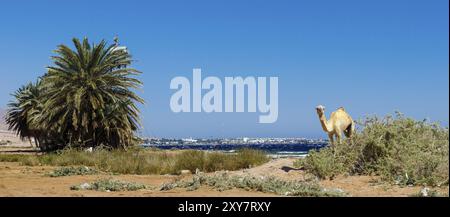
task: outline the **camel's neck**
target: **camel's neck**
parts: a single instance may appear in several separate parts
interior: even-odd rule
[[[321,114],[323,115],[319,115],[320,122],[322,127],[325,132],[330,132],[331,130],[329,124],[328,125],[327,120],[325,114]]]

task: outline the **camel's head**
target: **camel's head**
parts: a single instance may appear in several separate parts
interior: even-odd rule
[[[319,115],[323,115],[325,110],[325,107],[322,105],[318,105],[316,108],[316,110],[318,114]]]

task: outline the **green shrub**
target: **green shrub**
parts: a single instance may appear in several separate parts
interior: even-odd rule
[[[78,175],[91,175],[96,174],[99,172],[95,170],[85,166],[80,166],[78,167],[64,167],[58,168],[53,171],[48,175],[51,177],[69,176]]]
[[[308,156],[302,159],[297,160],[294,164],[294,166],[299,167],[303,167],[304,169],[322,179],[328,178],[333,179],[337,175],[345,173],[349,171],[354,171],[358,165],[356,163],[358,155],[358,149],[353,143],[351,144],[341,145],[334,148],[328,147],[323,148],[319,150],[313,150],[309,152]]]
[[[327,147],[320,150],[311,152],[307,157],[298,161],[295,165],[303,167],[320,178],[331,178],[338,174],[371,174],[380,175],[383,180],[403,185],[412,184],[442,185],[448,184],[449,170],[449,133],[448,128],[443,128],[436,124],[423,121],[416,121],[410,118],[407,118],[398,112],[395,117],[388,116],[382,119],[375,117],[370,117],[361,123],[363,129],[354,136],[351,141],[348,141],[335,147]]]
[[[411,197],[448,197],[448,193],[446,194],[444,194],[440,193],[436,190],[425,188],[423,188],[418,192],[414,194],[408,196]]]
[[[105,191],[134,191],[149,188],[146,185],[132,182],[126,182],[118,180],[112,179],[100,179],[102,180],[98,180],[91,183],[85,183],[80,185],[72,186],[71,186],[70,190],[86,190]]]
[[[244,189],[248,191],[257,191],[267,193],[272,193],[289,196],[344,196],[343,192],[339,191],[333,191],[322,189],[316,182],[308,181],[287,181],[270,176],[266,177],[240,176],[232,176],[227,173],[220,173],[212,175],[208,175],[201,173],[193,176],[191,180],[180,180],[173,182],[163,184],[160,188],[161,191],[169,190],[175,188],[186,188],[190,191],[196,190],[203,185],[211,187],[219,191],[229,190],[235,188]]]

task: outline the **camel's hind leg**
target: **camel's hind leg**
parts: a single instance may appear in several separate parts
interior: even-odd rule
[[[352,123],[344,130],[344,133],[347,138],[351,138],[353,136],[355,129],[355,125],[356,124]]]

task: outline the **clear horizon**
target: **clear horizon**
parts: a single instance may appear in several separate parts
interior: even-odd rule
[[[449,126],[449,2],[445,0],[351,1],[276,1],[271,2],[249,1],[168,1],[160,2],[128,1],[124,4],[118,1],[79,1],[75,4],[51,0],[36,2],[22,1],[3,1],[0,16],[1,31],[0,58],[2,63],[0,87],[0,108],[5,109],[11,94],[22,85],[35,80],[45,73],[45,67],[52,64],[50,57],[58,44],[72,45],[72,37],[88,37],[91,42],[99,42],[102,38],[112,44],[114,35],[118,35],[120,44],[127,47],[136,61],[132,67],[144,72],[138,78],[144,82],[143,89],[136,92],[146,101],[146,105],[140,105],[143,125],[142,135],[152,137],[182,138],[281,137],[325,138],[314,108],[319,104],[326,105],[326,116],[342,105],[356,120],[374,114],[382,116],[399,111],[410,117],[438,122],[445,126]],[[279,91],[278,120],[272,124],[261,124],[256,121],[260,113],[173,113],[170,108],[170,98],[174,91],[169,88],[172,77],[183,76],[192,79],[192,68],[201,68],[203,76],[231,77],[242,76],[267,77],[276,76],[279,80]]]

